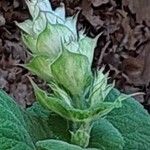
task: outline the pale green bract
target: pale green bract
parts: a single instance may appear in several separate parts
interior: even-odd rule
[[[32,16],[32,20],[26,20],[25,22],[21,23],[17,23],[17,25],[26,33],[23,33],[23,40],[26,45],[30,50],[34,54],[48,56],[49,59],[53,60],[60,55],[60,54],[62,50],[62,44],[71,52],[77,53],[79,54],[86,55],[91,65],[93,58],[93,51],[95,47],[98,37],[94,39],[87,37],[82,31],[77,33],[76,26],[77,19],[77,15],[72,17],[65,17],[65,11],[63,3],[62,5],[54,11],[52,9],[50,5],[48,0],[40,1],[42,0],[30,0],[32,1],[27,1],[28,6],[31,16]]]

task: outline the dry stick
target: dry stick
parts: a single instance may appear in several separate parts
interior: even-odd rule
[[[104,54],[106,50],[111,42],[109,40],[102,49],[101,52],[97,65],[99,69],[100,64],[101,65]]]

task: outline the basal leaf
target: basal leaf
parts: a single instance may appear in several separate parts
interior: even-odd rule
[[[46,110],[42,107],[40,106],[36,103],[26,111],[22,110],[7,94],[2,91],[0,91],[0,149],[3,150],[36,150],[35,145],[37,141],[46,139],[50,138],[63,140],[68,142],[70,138],[70,134],[68,128],[68,122],[62,118],[51,112]]]
[[[65,150],[97,150],[99,149],[92,148],[86,149],[79,147],[80,146],[70,144],[63,141],[55,140],[43,140],[45,141],[40,141],[36,143],[36,145],[38,148],[38,150],[60,150],[58,149]]]
[[[144,108],[137,102],[132,98],[128,98],[125,102],[124,100],[122,107],[118,109],[113,110],[107,117],[107,120],[110,121],[115,128],[121,133],[125,141],[124,149],[122,150],[131,150],[129,149],[136,150],[148,150],[150,147],[150,116]],[[108,98],[109,102],[111,100],[113,100],[117,97],[119,93],[117,90],[113,90],[110,94]]]
[[[106,120],[104,119],[98,119],[100,120],[94,122],[93,127],[91,131],[91,135],[90,140],[89,147],[93,147],[101,150],[123,150],[124,142],[124,140],[122,136],[118,130],[114,127],[113,126],[113,125]]]
[[[40,141],[36,143],[36,145],[38,149],[39,150],[60,150],[58,149],[65,150],[84,150],[80,147],[75,145],[72,145],[68,143],[62,141],[56,140],[43,140],[45,141]]]
[[[28,108],[26,112],[27,114],[26,120],[27,120],[28,129],[32,138],[34,142],[36,142],[40,140],[48,139],[57,139],[67,141],[69,141],[70,137],[70,134],[68,130],[68,122],[59,116],[52,112],[48,110],[47,110],[40,105],[38,104],[40,103],[34,103],[32,107]]]
[[[35,148],[29,133],[28,132],[26,128],[26,123],[23,116],[23,112],[16,104],[7,94],[0,90],[0,149],[3,150],[9,149],[10,150],[14,150],[12,149],[19,150],[35,150]]]

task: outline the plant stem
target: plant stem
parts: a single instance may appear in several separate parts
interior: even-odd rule
[[[73,125],[73,130],[74,130],[71,134],[71,143],[78,145],[84,148],[88,146],[89,142],[90,136],[91,127],[89,123],[81,122],[74,122]]]

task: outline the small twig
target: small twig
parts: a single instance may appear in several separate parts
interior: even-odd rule
[[[101,52],[97,65],[99,69],[100,64],[101,65],[104,54],[106,50],[111,42],[109,40],[102,49]]]

